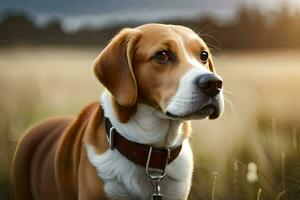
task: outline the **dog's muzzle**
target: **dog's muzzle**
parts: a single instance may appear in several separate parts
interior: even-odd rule
[[[182,86],[179,90],[177,96],[175,96],[174,101],[167,109],[165,113],[166,116],[173,119],[203,119],[207,117],[210,119],[214,119],[218,118],[221,114],[224,108],[223,101],[223,96],[222,92],[223,82],[222,78],[218,75],[213,73],[204,73],[194,76],[190,74],[186,77],[186,86]]]

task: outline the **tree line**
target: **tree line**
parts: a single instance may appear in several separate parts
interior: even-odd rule
[[[179,24],[187,26],[191,28],[206,40],[213,49],[255,49],[278,48],[300,48],[300,14],[299,10],[291,14],[287,6],[283,5],[277,12],[270,13],[262,13],[258,8],[250,8],[243,6],[237,9],[234,18],[226,22],[219,22],[216,18],[209,16],[196,17],[191,19],[175,19],[159,22],[166,23]],[[136,22],[130,21],[121,25],[112,25],[108,27],[90,29],[86,27],[74,32],[67,32],[63,29],[61,21],[57,19],[52,19],[43,25],[38,25],[34,22],[34,18],[26,12],[11,12],[5,14],[0,21],[0,46],[21,44],[30,45],[105,45],[122,27],[133,27],[141,24],[141,22]]]

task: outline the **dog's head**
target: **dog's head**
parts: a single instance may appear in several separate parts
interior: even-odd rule
[[[208,117],[212,119],[219,117],[223,110],[224,106],[222,90],[222,80],[220,76],[216,74],[213,64],[211,53],[203,40],[195,33],[190,29],[182,26],[157,24],[148,24],[132,29],[127,28],[118,33],[99,55],[94,62],[93,69],[97,77],[104,86],[108,89],[111,94],[113,107],[120,121],[126,122],[135,111],[137,103],[143,103],[159,109],[163,112],[165,117],[172,119],[199,119]]]

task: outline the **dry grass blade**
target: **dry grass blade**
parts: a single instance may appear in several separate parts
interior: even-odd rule
[[[262,189],[260,187],[257,194],[257,200],[260,200],[261,198]]]
[[[211,200],[215,200],[216,186],[218,174],[218,172],[213,172],[213,182],[212,187]]]

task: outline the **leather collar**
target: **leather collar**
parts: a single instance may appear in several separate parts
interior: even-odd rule
[[[112,125],[109,119],[105,118],[106,131],[110,146],[111,149],[116,149],[124,156],[131,161],[139,165],[143,166],[147,168],[152,168],[156,169],[165,170],[166,165],[170,163],[177,158],[181,150],[182,145],[177,146],[169,148],[167,147],[155,147],[150,145],[137,143],[129,140],[122,136]]]

